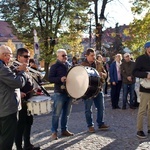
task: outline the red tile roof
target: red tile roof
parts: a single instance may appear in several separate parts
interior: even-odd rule
[[[14,42],[20,42],[20,41],[17,37],[12,34],[12,30],[8,23],[5,21],[1,21],[0,19],[0,42],[6,42],[10,39]]]

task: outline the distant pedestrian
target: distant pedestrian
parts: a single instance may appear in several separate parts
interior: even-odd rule
[[[143,86],[140,84],[139,93],[140,91],[139,97],[140,95],[140,102],[138,111],[137,120],[137,137],[142,138],[146,138],[146,136],[144,132],[143,131],[143,120],[146,113],[147,111],[147,115],[148,121],[147,126],[148,130],[148,134],[150,134],[150,88],[147,88]],[[136,59],[135,66],[133,71],[133,75],[136,77],[143,79],[147,79],[147,82],[149,82],[150,78],[150,41],[148,42],[146,42],[144,46],[145,50],[145,54],[144,54],[140,56]]]
[[[74,56],[72,59],[72,66],[74,66],[78,64],[78,59]]]
[[[132,74],[132,73],[135,63],[136,62],[132,61],[129,53],[125,53],[123,56],[124,60],[121,65],[121,70],[123,85],[123,104],[122,109],[126,109],[127,98],[128,92],[130,96],[130,107],[131,109],[135,109],[134,104],[134,96],[135,82],[135,78]]]
[[[108,89],[109,75],[109,65],[107,61],[107,58],[105,57],[103,57],[103,61],[104,67],[107,73],[107,76],[105,80],[104,87],[104,92],[105,96],[109,96],[108,93]]]
[[[104,64],[102,55],[98,54],[96,57],[97,61],[96,59],[97,64],[98,64],[96,69],[98,70],[96,71],[100,72],[102,69],[102,67],[105,71],[106,76],[101,76],[101,81],[104,85],[107,75],[107,73],[104,67]]]
[[[116,53],[114,62],[111,63],[110,68],[110,74],[111,90],[111,95],[112,109],[120,109],[119,104],[118,106],[120,94],[122,83],[121,71],[120,67],[122,58],[122,55],[121,54],[117,54]]]
[[[34,90],[36,93],[40,93],[40,95],[42,91],[41,90],[39,85],[42,83],[42,79],[40,75],[37,73],[30,71],[32,74],[34,86]],[[30,58],[29,61],[29,67],[34,70],[38,70],[38,68],[36,64],[34,59],[32,58]]]

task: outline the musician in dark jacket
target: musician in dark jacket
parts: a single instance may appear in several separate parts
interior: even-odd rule
[[[17,117],[18,105],[20,101],[20,92],[19,88],[21,88],[25,85],[26,81],[26,72],[25,74],[26,66],[28,65],[23,65],[17,68],[17,69],[21,71],[16,75],[12,72],[8,65],[9,62],[12,55],[12,51],[10,47],[4,45],[0,46],[0,150],[12,150],[13,143],[14,141],[17,124]]]
[[[33,117],[29,112],[27,107],[27,103],[28,99],[32,97],[33,91],[33,80],[31,76],[29,74],[27,80],[27,81],[24,87],[20,89],[21,93],[22,104],[22,108],[19,112],[19,117],[17,127],[17,131],[15,139],[15,143],[17,148],[17,150],[23,150],[22,143],[23,138],[24,140],[24,150],[38,150],[41,148],[39,147],[35,147],[35,146],[31,144],[30,140],[30,136],[31,128],[33,121]],[[30,54],[28,50],[24,48],[21,48],[17,50],[17,55],[16,57],[18,62],[22,63],[23,64],[28,64],[29,62]]]
[[[144,88],[141,84],[139,89],[140,93],[140,103],[138,112],[137,121],[137,137],[142,138],[146,138],[146,136],[144,132],[143,131],[143,119],[147,111],[148,122],[148,126],[147,124],[148,130],[148,134],[150,134],[150,88]],[[145,54],[144,54],[140,56],[136,59],[135,66],[133,70],[133,74],[134,76],[139,78],[144,79],[150,80],[150,42],[146,42],[144,46],[145,50]]]
[[[104,80],[107,76],[107,74],[104,68],[102,63],[95,60],[96,58],[94,49],[90,48],[86,50],[86,57],[85,61],[80,64],[84,66],[89,66],[94,68],[97,69],[98,73],[100,74],[101,82],[101,87],[99,92],[97,96],[89,99],[84,99],[85,109],[85,114],[88,130],[90,133],[94,133],[95,132],[92,114],[92,107],[94,101],[95,106],[97,109],[97,120],[98,129],[101,130],[106,130],[110,127],[105,124],[104,123],[104,112],[105,108],[104,103],[104,95],[102,89],[102,85]]]
[[[61,113],[62,113],[61,118],[61,135],[64,136],[71,136],[74,134],[69,131],[68,130],[68,125],[67,127],[68,121],[68,119],[71,111],[72,105],[72,101],[70,97],[68,95],[65,89],[65,83],[68,69],[70,68],[69,64],[67,60],[67,55],[66,50],[62,49],[58,49],[57,52],[57,60],[55,64],[51,66],[49,74],[49,81],[52,83],[54,83],[54,96],[53,100],[54,100],[53,106],[52,121],[52,129],[51,127],[52,135],[52,139],[54,140],[58,139],[58,135],[57,134],[58,130],[59,118]]]

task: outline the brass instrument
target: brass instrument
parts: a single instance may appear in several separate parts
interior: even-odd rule
[[[35,74],[36,75],[41,77],[42,78],[45,76],[40,72],[36,70],[31,68],[32,67],[27,67],[27,68],[30,72]],[[17,61],[12,61],[15,63],[19,65],[21,65],[23,64]]]
[[[41,84],[41,83],[38,82],[37,76],[40,76],[41,79],[45,76],[40,72],[31,68],[32,67],[27,67],[27,69],[31,72],[28,73],[30,77],[31,75],[32,77],[33,78],[35,82],[34,83],[34,87],[35,89],[38,88],[38,85],[44,93],[48,96],[50,96],[50,95],[46,90]],[[17,65],[21,65],[23,64],[17,61],[13,61],[13,63],[16,63]],[[12,65],[16,68],[17,70],[17,66]]]

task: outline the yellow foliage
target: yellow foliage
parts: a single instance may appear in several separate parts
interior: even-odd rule
[[[112,37],[116,37],[116,33],[114,32],[112,32],[111,35]]]
[[[16,49],[15,45],[12,41],[11,39],[7,39],[9,40],[4,44],[8,46],[12,49],[13,55],[15,53]]]
[[[34,58],[34,50],[32,45],[25,44],[27,45],[23,46],[30,51],[30,54],[31,58]]]

